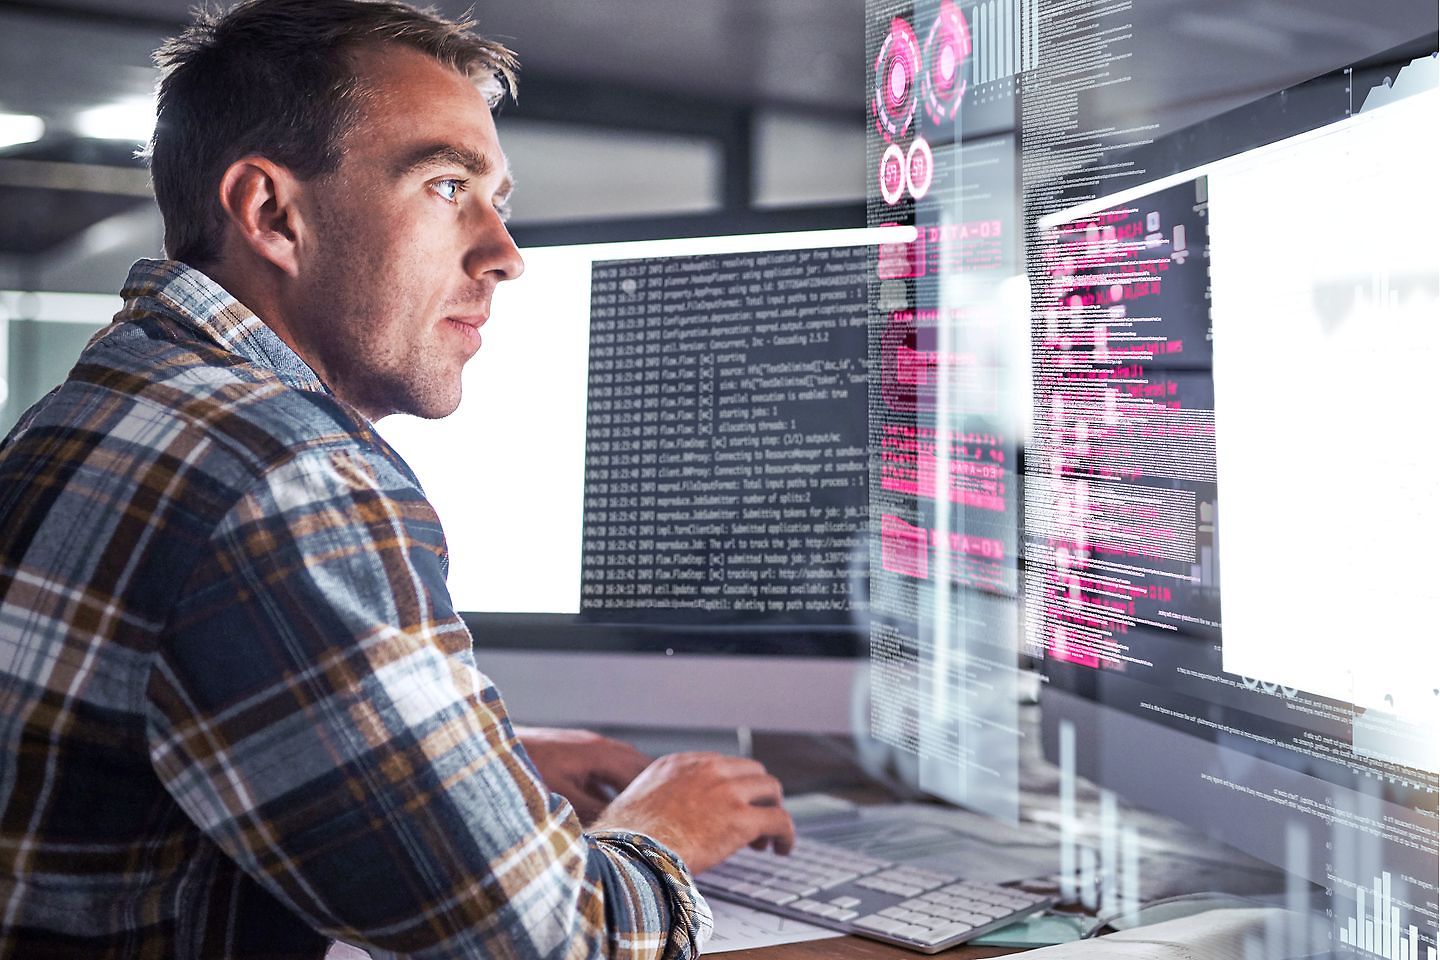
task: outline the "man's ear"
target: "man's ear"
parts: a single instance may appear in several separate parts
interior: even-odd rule
[[[299,248],[304,228],[298,204],[300,183],[289,169],[262,156],[250,155],[235,161],[223,173],[219,186],[219,200],[234,237],[252,252],[292,277],[299,273]]]

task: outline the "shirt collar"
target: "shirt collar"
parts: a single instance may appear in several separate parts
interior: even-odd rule
[[[313,370],[268,326],[248,308],[206,274],[179,261],[142,259],[133,264],[121,293],[126,304],[115,318],[116,322],[139,319],[145,315],[162,314],[191,328],[224,349],[274,372],[286,383],[297,388],[326,393],[330,392]]]

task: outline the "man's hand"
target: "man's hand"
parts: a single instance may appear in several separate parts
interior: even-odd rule
[[[651,836],[678,854],[693,873],[701,873],[747,844],[762,849],[768,842],[780,853],[788,853],[794,842],[794,823],[781,805],[781,785],[758,761],[707,753],[684,753],[665,756],[649,765],[609,806],[593,827],[633,830]]]
[[[588,731],[517,726],[515,730],[548,789],[565,797],[573,805],[583,825],[595,819],[615,795],[622,791],[652,762],[652,758],[629,745]]]

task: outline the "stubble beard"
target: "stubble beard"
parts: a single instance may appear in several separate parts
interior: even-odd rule
[[[323,379],[334,394],[374,420],[395,412],[436,420],[454,412],[460,400],[459,377],[443,369],[439,345],[429,342],[437,332],[430,327],[413,324],[413,299],[403,290],[404,270],[397,271],[387,255],[357,241],[357,231],[328,217],[324,226],[331,239],[330,253],[319,270],[305,307],[307,327],[316,333],[310,348],[320,361]]]

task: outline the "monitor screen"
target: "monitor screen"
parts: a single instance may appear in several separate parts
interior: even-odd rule
[[[1425,558],[1440,532],[1440,480],[1414,430],[1437,354],[1429,333],[1440,310],[1440,201],[1432,185],[1440,93],[1434,55],[1406,62],[1367,97],[1341,97],[1324,78],[1158,143],[1150,154],[1214,158],[1041,220],[1043,285],[1036,302],[1037,397],[1033,475],[1027,477],[1029,637],[1047,652],[1047,715],[1053,755],[1120,793],[1201,826],[1236,846],[1328,886],[1361,910],[1371,882],[1397,904],[1393,931],[1433,943],[1437,765],[1433,739],[1440,670],[1435,645],[1420,638],[1440,596]],[[1241,150],[1247,130],[1287,135]],[[1079,738],[1054,735],[1064,721],[1084,731]],[[1355,945],[1355,926],[1340,926],[1338,939]]]

